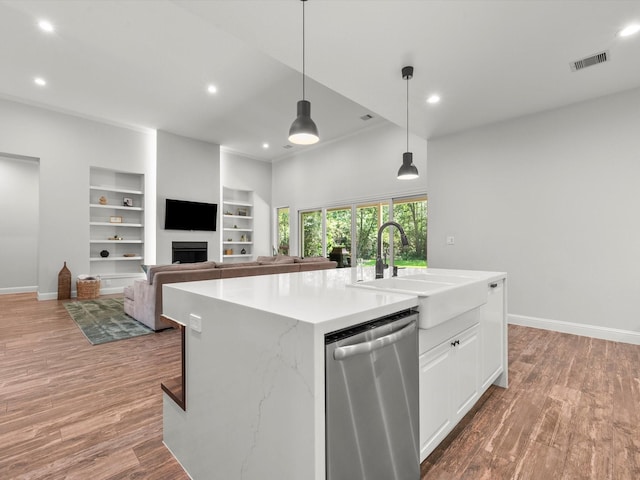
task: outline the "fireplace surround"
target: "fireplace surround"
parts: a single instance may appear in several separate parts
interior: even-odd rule
[[[172,242],[172,263],[188,263],[203,262],[208,260],[208,242]]]

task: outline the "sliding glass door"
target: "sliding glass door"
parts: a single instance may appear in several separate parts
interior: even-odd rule
[[[323,219],[322,210],[309,211],[301,212],[300,216],[301,244],[301,253],[303,257],[321,256],[325,256],[323,245],[323,237],[322,233],[323,229]]]
[[[328,256],[339,251],[345,253],[350,259],[345,265],[355,265],[355,259],[363,259],[365,265],[374,265],[377,254],[377,234],[380,226],[391,219],[402,226],[409,242],[408,247],[402,247],[398,229],[391,227],[384,229],[381,238],[381,253],[384,263],[391,264],[401,267],[427,267],[426,251],[427,237],[427,196],[417,197],[390,199],[364,203],[304,211],[299,212],[300,228],[300,251],[302,256]]]

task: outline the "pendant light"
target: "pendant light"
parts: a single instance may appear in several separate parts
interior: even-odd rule
[[[409,180],[419,178],[418,170],[413,163],[413,153],[408,151],[409,149],[409,81],[413,75],[413,66],[406,66],[402,68],[402,75],[403,79],[407,80],[407,151],[403,155],[403,163],[398,172],[397,178],[401,180]]]
[[[288,140],[293,144],[306,145],[316,144],[319,140],[318,129],[310,116],[310,102],[305,99],[305,22],[304,7],[306,0],[302,0],[302,29],[303,33],[302,50],[303,55],[302,68],[302,95],[303,99],[297,102],[297,117],[290,127]]]

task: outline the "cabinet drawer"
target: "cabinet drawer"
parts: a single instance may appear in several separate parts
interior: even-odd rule
[[[422,354],[428,351],[455,335],[480,322],[481,307],[464,313],[450,320],[429,329],[419,329],[419,353]]]

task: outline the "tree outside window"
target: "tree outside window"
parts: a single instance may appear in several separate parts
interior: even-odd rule
[[[290,217],[290,212],[289,207],[282,207],[277,209],[277,229],[278,233],[277,242],[278,247],[277,248],[278,253],[282,255],[289,255]]]
[[[383,231],[381,250],[383,261],[389,264],[392,256],[394,265],[402,267],[426,267],[427,223],[427,196],[389,200],[351,206],[328,208],[325,213],[320,209],[300,213],[301,249],[302,256],[329,256],[334,247],[342,246],[350,253],[352,264],[355,265],[354,259],[363,259],[366,265],[374,265],[377,254],[377,235],[379,227],[391,218],[402,226],[409,242],[408,247],[402,247],[398,228],[388,228]],[[352,230],[355,226],[355,242],[352,242]],[[352,213],[355,209],[355,218],[352,223]],[[394,234],[390,241],[390,233]],[[323,239],[323,227],[325,232]]]
[[[301,231],[302,247],[301,251],[303,257],[324,256],[322,241],[322,210],[316,210],[314,211],[302,212],[300,216],[301,222]]]

